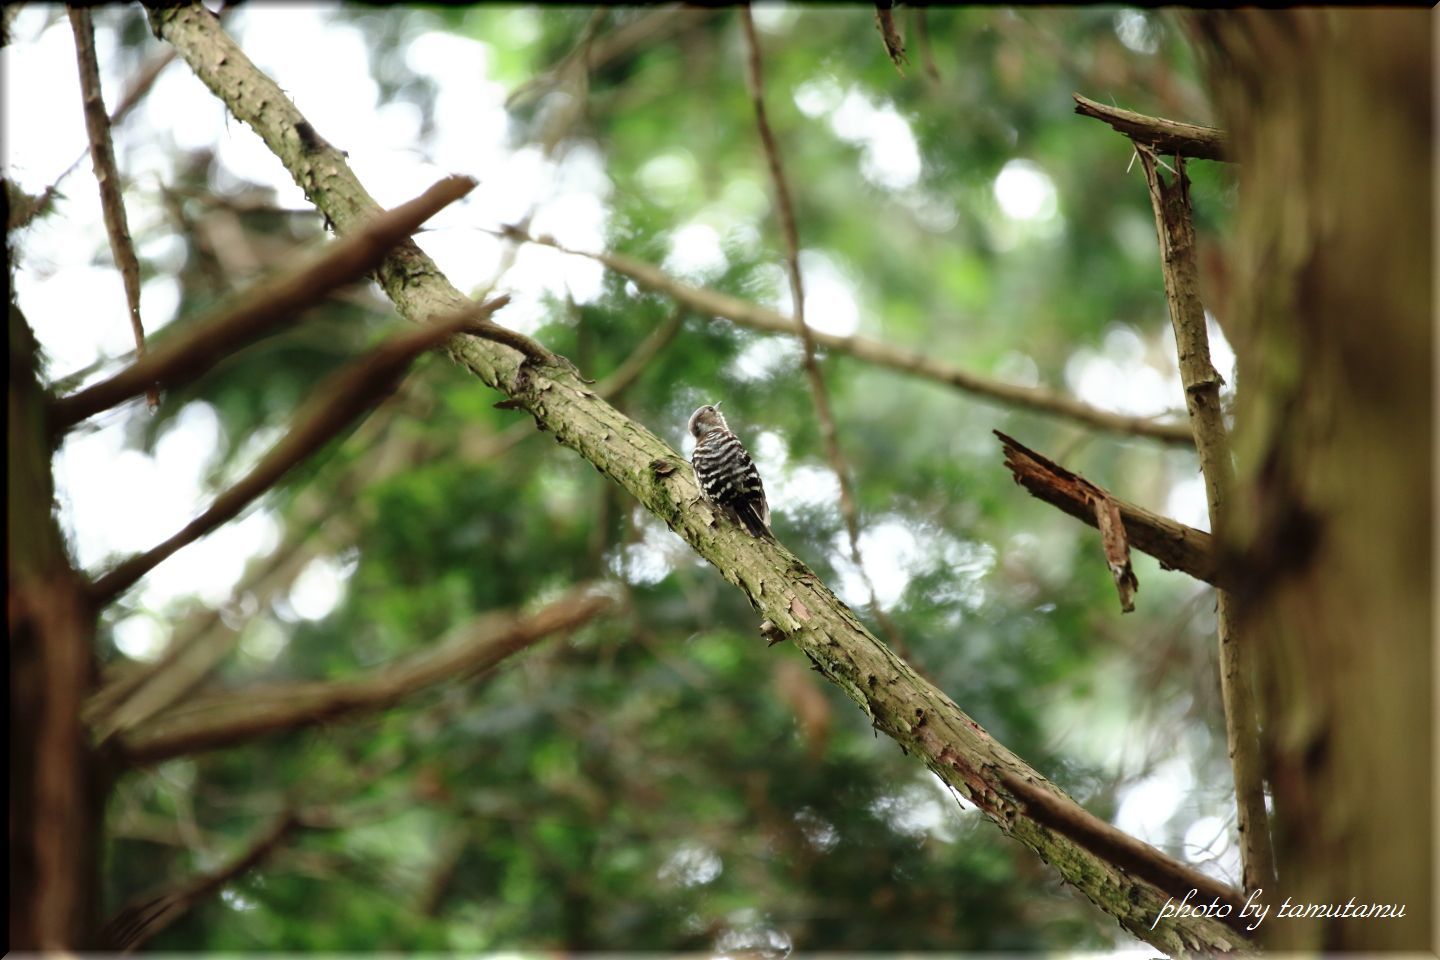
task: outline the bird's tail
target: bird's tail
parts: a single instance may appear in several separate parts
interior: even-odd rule
[[[753,536],[774,541],[775,537],[770,529],[766,518],[762,516],[758,505],[753,501],[746,501],[736,506],[735,511],[742,526]]]

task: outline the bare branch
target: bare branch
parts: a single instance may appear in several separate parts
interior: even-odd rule
[[[903,65],[909,62],[903,40],[894,21],[894,0],[883,0],[876,4],[876,25],[881,35],[887,54],[901,76],[905,76]]]
[[[85,718],[97,746],[166,709],[202,682],[222,661],[240,640],[240,631],[227,624],[218,608],[211,608],[186,619],[158,660],[114,681],[93,695],[85,705]],[[232,592],[232,598],[251,593],[262,603],[293,580],[315,556],[313,551],[305,549],[306,537],[291,536],[269,556],[254,564]]]
[[[793,304],[793,328],[802,345],[803,364],[827,458],[838,483],[840,512],[845,525],[852,561],[870,596],[871,608],[892,646],[904,653],[906,644],[881,605],[874,585],[864,565],[859,546],[859,521],[851,474],[840,446],[829,395],[817,355],[815,341],[805,320],[805,296],[799,258],[798,230],[793,205],[780,154],[766,113],[760,46],[749,7],[741,6],[740,17],[747,44],[747,81],[755,112],[758,131],[771,176],[784,246]]]
[[[139,898],[122,907],[105,925],[100,935],[101,944],[108,950],[125,953],[139,949],[190,911],[193,907],[260,864],[285,842],[301,824],[292,812],[286,811],[264,830],[237,856],[217,870],[203,874],[172,889]]]
[[[54,402],[52,422],[59,432],[140,392],[153,382],[172,387],[193,380],[243,346],[270,333],[338,287],[372,271],[386,254],[438,211],[468,193],[476,183],[469,177],[446,177],[415,199],[358,226],[302,267],[289,274],[251,289],[237,302],[219,311],[212,319],[198,321],[194,331],[169,340],[142,359],[108,379]]]
[[[1159,422],[1152,418],[1131,416],[1106,411],[1048,389],[1011,384],[962,370],[925,353],[858,336],[839,336],[812,329],[809,333],[817,345],[881,366],[929,379],[984,399],[1069,419],[1107,432],[1148,438],[1193,448],[1193,438],[1186,424]],[[794,320],[768,308],[713,290],[693,286],[668,276],[656,266],[616,252],[590,253],[567,248],[548,237],[533,237],[511,226],[501,234],[517,241],[546,245],[569,254],[590,258],[650,289],[665,294],[702,315],[719,317],[760,332],[794,335]]]
[[[1098,498],[1116,504],[1129,544],[1156,558],[1164,568],[1181,571],[1212,585],[1222,584],[1225,570],[1216,560],[1212,538],[1208,533],[1179,523],[1125,501],[1044,457],[1003,433],[994,431],[1003,443],[1005,460],[1017,483],[1025,487],[1032,495],[1097,528],[1098,522],[1092,503]]]
[[[1095,527],[1100,527],[1091,503],[1098,495],[1117,505],[1129,544],[1157,559],[1166,570],[1178,570],[1215,587],[1224,582],[1225,569],[1215,559],[1214,539],[1211,535],[1124,501],[1103,488],[1045,458],[1016,439],[995,430],[995,434],[1005,446],[1005,464],[1017,482],[1032,495]]]
[[[489,315],[509,301],[507,296],[460,311],[445,320],[394,337],[318,386],[315,397],[296,414],[295,425],[249,474],[217,498],[204,513],[164,542],[120,564],[93,584],[89,595],[97,607],[106,604],[173,553],[236,516],[241,510],[372,408],[391,391],[416,356],[474,325],[477,317]]]
[[[488,614],[461,628],[449,642],[408,659],[385,665],[350,680],[269,686],[198,697],[154,717],[122,736],[123,752],[128,762],[145,766],[173,757],[231,746],[274,733],[313,726],[342,717],[382,711],[431,686],[477,674],[551,634],[573,630],[600,615],[612,605],[611,599],[587,587],[572,591],[532,615]]]
[[[672,341],[682,327],[685,311],[683,307],[678,306],[669,313],[665,320],[640,342],[626,359],[596,385],[596,393],[608,400],[613,400],[625,392],[639,377],[660,352]]]
[[[108,117],[110,126],[118,125],[143,99],[166,66],[175,59],[174,49],[168,49],[148,60],[132,80],[120,102]],[[77,168],[89,152],[88,147],[37,197],[31,198],[22,209],[12,209],[7,227],[11,231],[21,229],[48,207],[59,190],[60,184]],[[19,9],[19,4],[5,7],[7,15]]]
[[[1200,297],[1193,221],[1183,155],[1176,157],[1177,171],[1168,182],[1159,172],[1156,156],[1148,146],[1136,143],[1155,215],[1166,294],[1177,346],[1182,383],[1206,489],[1211,527],[1223,541],[1234,479],[1228,432],[1220,404],[1220,376],[1211,363],[1205,312]],[[1235,597],[1223,589],[1218,596],[1217,619],[1222,697],[1224,701],[1227,739],[1236,789],[1244,888],[1251,893],[1275,886],[1274,857],[1265,802],[1256,707],[1251,680],[1252,665],[1239,632]]]
[[[1228,161],[1231,157],[1231,150],[1226,132],[1214,128],[1151,117],[1131,111],[1106,105],[1074,92],[1073,97],[1076,102],[1076,113],[1104,121],[1117,131],[1131,138],[1135,143],[1149,146],[1160,154],[1221,161]]]
[[[138,358],[145,356],[145,334],[140,309],[140,270],[129,229],[110,132],[110,123],[105,109],[94,42],[92,19],[88,8],[70,5],[68,11],[75,39],[85,118],[93,166],[100,192],[102,211],[114,261],[121,274]],[[153,411],[159,404],[159,390],[152,384],[146,387],[148,405]]]

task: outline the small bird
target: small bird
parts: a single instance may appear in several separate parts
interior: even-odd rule
[[[690,417],[688,430],[697,440],[692,456],[692,462],[703,497],[739,521],[752,536],[774,539],[770,527],[770,512],[761,479],[750,455],[741,442],[729,429],[716,404],[699,407]]]

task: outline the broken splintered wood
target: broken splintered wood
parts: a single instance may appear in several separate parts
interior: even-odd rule
[[[1215,586],[1226,586],[1224,570],[1216,563],[1212,535],[1131,504],[1037,453],[1000,431],[994,431],[1002,441],[1006,465],[1018,483],[1034,496],[1104,532],[1099,506],[1110,519],[1118,517],[1120,534],[1126,547],[1133,547],[1155,557],[1163,567],[1181,571]],[[1124,602],[1124,588],[1119,581],[1126,571],[1111,568]],[[1111,553],[1111,544],[1107,541],[1107,559],[1114,563],[1120,555]]]

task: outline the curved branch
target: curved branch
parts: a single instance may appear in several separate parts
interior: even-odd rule
[[[887,734],[979,807],[1002,830],[1027,846],[1130,932],[1166,952],[1213,953],[1247,949],[1249,944],[1234,906],[1225,922],[1202,916],[1157,918],[1166,901],[1216,886],[1214,880],[1138,842],[1135,850],[1156,868],[1149,876],[1095,852],[1091,840],[1114,829],[1089,813],[991,737],[947,697],[867,631],[855,615],[802,562],[777,542],[754,538],[717,517],[699,498],[692,472],[676,452],[646,428],[613,408],[565,367],[522,364],[520,356],[482,339],[466,338],[452,345],[452,354],[482,380],[531,413],[539,425],[623,487],[741,589],[760,614],[786,635]],[[264,139],[310,196],[342,231],[375,208],[340,153],[322,141],[300,142],[292,131],[308,124],[273,81],[263,76],[200,6],[150,10],[155,30],[175,45],[200,78]],[[404,244],[379,270],[381,285],[403,313],[418,320],[452,308],[461,295],[418,248]],[[1046,822],[1031,813],[1039,791],[1053,798],[1069,815]],[[1017,777],[1034,788],[1018,796],[1012,784]],[[1224,903],[1239,904],[1236,892],[1226,889]]]
[[[135,727],[121,737],[124,759],[133,764],[148,765],[179,756],[240,744],[266,735],[312,726],[338,718],[381,711],[429,687],[483,671],[551,634],[572,630],[595,618],[613,604],[609,597],[581,588],[525,618],[503,613],[484,616],[461,629],[453,641],[398,663],[387,664],[354,679],[330,682],[285,684],[196,697]]]
[[[813,329],[809,331],[816,344],[870,363],[926,378],[986,399],[1076,421],[1093,428],[1124,435],[1139,436],[1193,449],[1193,438],[1187,425],[1110,412],[1048,389],[1013,384],[969,372],[918,351],[859,336],[840,336]],[[776,311],[714,290],[692,286],[669,276],[652,264],[615,252],[591,253],[570,249],[547,237],[533,237],[513,227],[503,230],[505,236],[518,241],[546,245],[565,253],[591,259],[647,288],[666,295],[700,314],[724,318],[738,325],[766,333],[794,335],[794,321]]]

